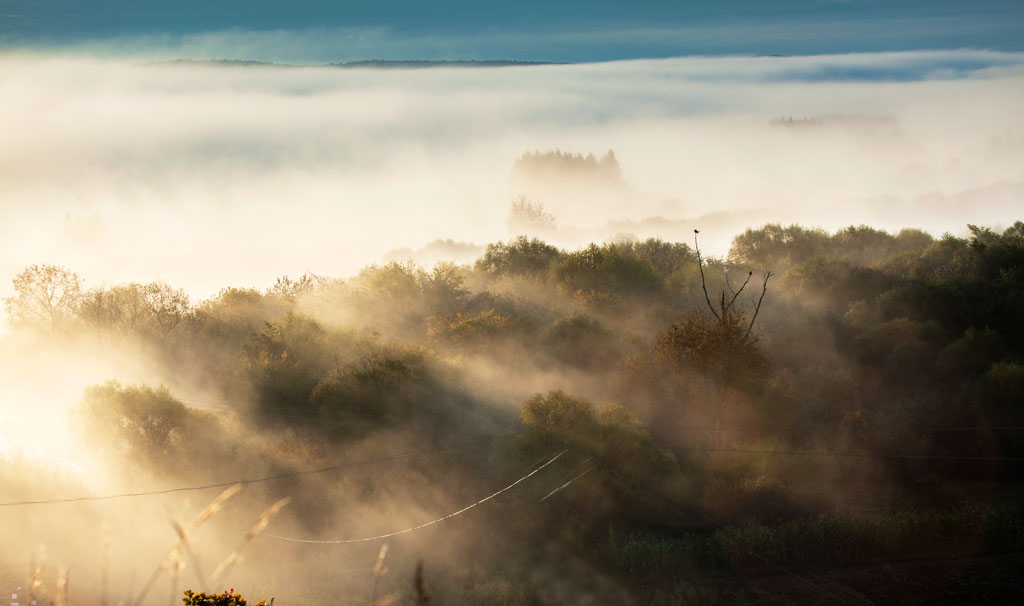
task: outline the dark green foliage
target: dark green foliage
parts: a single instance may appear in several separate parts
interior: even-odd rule
[[[1024,456],[1024,433],[1020,429],[1024,424],[1024,363],[1001,362],[992,365],[977,383],[975,398],[989,422],[996,427],[995,433],[999,438],[1000,451],[1010,456]]]
[[[570,292],[582,291],[627,296],[645,295],[661,290],[663,286],[662,278],[649,260],[638,256],[631,246],[608,244],[601,246],[591,244],[587,248],[567,254],[557,265],[552,267],[552,278]]]
[[[371,298],[381,302],[385,301],[394,302],[410,300],[419,297],[421,293],[421,272],[416,265],[411,262],[404,263],[392,262],[382,266],[372,265],[367,267],[360,271],[356,281],[360,288]]]
[[[774,526],[751,524],[720,529],[713,532],[687,533],[677,537],[660,536],[648,533],[633,533],[622,542],[610,537],[607,551],[611,564],[625,572],[645,577],[678,576],[689,572],[730,569],[771,573],[777,571],[775,564],[817,570],[869,561],[877,558],[912,557],[930,557],[968,552],[979,544],[992,551],[1018,548],[1024,538],[1024,513],[1019,504],[982,507],[963,506],[943,511],[933,510],[868,515],[830,514],[794,520]]]
[[[942,238],[934,242],[921,254],[918,265],[914,269],[914,277],[923,280],[947,280],[966,277],[969,273],[970,265],[968,240],[954,237],[950,234],[945,234]]]
[[[938,362],[938,370],[949,377],[961,380],[979,375],[989,368],[992,364],[998,362],[1008,351],[1001,335],[997,332],[988,328],[980,330],[970,326],[959,339],[950,343],[941,351]]]
[[[323,376],[309,395],[310,406],[324,417],[352,421],[347,415],[368,417],[378,422],[396,423],[415,419],[418,413],[426,409],[423,402],[434,402],[442,398],[443,389],[435,383],[427,366],[427,356],[423,351],[412,348],[387,347],[367,351]]]
[[[156,389],[144,386],[123,386],[114,381],[89,388],[75,413],[84,435],[99,448],[106,451],[125,463],[165,475],[180,476],[193,469],[197,463],[210,460],[229,461],[233,458],[233,439],[224,437],[220,424],[212,414],[188,408],[162,387]]]
[[[509,337],[517,330],[518,320],[514,315],[496,312],[493,308],[474,314],[458,312],[451,319],[441,318],[437,319],[431,330],[430,335],[461,346],[479,346]]]
[[[288,310],[288,303],[278,297],[269,297],[254,289],[229,288],[222,290],[215,298],[202,302],[196,311],[195,329],[201,337],[217,343],[227,343],[237,349],[250,334],[259,330],[265,323],[278,321]]]
[[[720,319],[712,318],[705,313],[691,312],[683,321],[670,325],[664,334],[658,337],[655,348],[657,359],[678,369],[695,371],[708,377],[724,387],[748,391],[757,389],[769,375],[769,362],[762,349],[748,335],[748,324],[743,316],[737,313],[730,313]]]
[[[465,281],[461,268],[451,263],[444,262],[436,264],[431,272],[424,277],[422,285],[423,297],[427,307],[434,313],[448,313],[461,307],[464,303],[470,292],[464,285]]]
[[[727,567],[728,559],[721,545],[710,536],[703,533],[688,533],[678,537],[662,536],[646,533],[632,533],[625,540],[617,541],[614,535],[609,538],[608,555],[612,565],[616,568],[631,575],[638,575],[644,578],[663,576],[679,576],[695,569],[718,569]]]
[[[917,322],[903,318],[897,319],[875,325],[858,336],[854,344],[855,350],[863,362],[874,366],[896,381],[914,381],[926,380],[937,359],[940,350],[946,341],[946,334],[937,322]]]
[[[434,601],[541,603],[551,596],[532,579],[506,582],[534,566],[533,554],[578,566],[585,578],[600,567],[615,583],[671,604],[685,573],[777,572],[765,558],[781,557],[812,570],[885,558],[1019,549],[1024,540],[1020,509],[999,504],[993,495],[1021,484],[1024,431],[1024,222],[1000,232],[972,226],[967,237],[934,237],[915,229],[893,235],[860,225],[835,232],[772,224],[738,235],[727,259],[698,259],[687,244],[624,238],[567,252],[528,237],[490,245],[474,267],[439,263],[430,272],[408,262],[371,266],[352,279],[282,279],[267,291],[229,289],[195,306],[168,284],[125,284],[74,295],[75,276],[30,268],[8,308],[31,302],[29,293],[50,282],[66,284],[71,297],[31,322],[11,311],[14,331],[86,326],[102,345],[138,345],[148,363],[237,416],[219,417],[188,407],[165,389],[107,384],[88,390],[75,417],[100,451],[140,475],[140,481],[188,484],[304,469],[511,430],[499,440],[364,470],[282,481],[265,488],[296,495],[288,522],[314,536],[336,526],[340,536],[369,494],[399,510],[411,494],[423,519],[462,508],[565,449],[565,455],[522,486],[459,520],[473,541],[445,541],[431,573]],[[411,571],[417,537],[395,541]],[[754,308],[765,269],[774,274],[763,308]],[[474,584],[447,583],[469,561]],[[508,541],[517,557],[486,553],[496,541]],[[748,277],[754,278],[732,307],[732,292]],[[624,537],[601,548],[612,527]],[[414,588],[403,577],[400,590],[409,602]],[[510,412],[525,400],[519,426]],[[700,270],[713,296],[706,303]],[[609,395],[621,404],[594,405]]]
[[[351,342],[341,335],[331,333],[312,319],[289,312],[280,322],[267,323],[242,346],[241,359],[248,372],[257,395],[259,408],[270,411],[307,408],[313,390],[324,376],[340,362],[339,357],[351,350]]]
[[[544,338],[547,352],[554,359],[567,366],[590,369],[607,368],[621,359],[621,349],[616,336],[602,321],[579,312],[573,314],[555,323],[549,328]]]
[[[606,515],[612,512],[643,518],[652,514],[646,494],[636,492],[636,487],[645,483],[658,484],[676,470],[675,457],[654,443],[635,415],[620,406],[610,403],[598,409],[588,400],[571,396],[561,391],[553,391],[534,395],[523,405],[522,418],[525,434],[521,449],[530,457],[568,447],[574,460],[583,460],[592,470],[573,492],[564,498],[582,500],[593,516],[597,510]]]
[[[778,272],[789,265],[797,264],[813,256],[822,254],[829,242],[829,235],[822,230],[813,230],[794,225],[783,227],[778,224],[769,224],[757,230],[750,229],[735,237],[730,252],[730,260],[741,265],[757,268],[770,268]]]
[[[489,244],[484,254],[476,263],[477,270],[497,276],[536,275],[545,271],[555,261],[564,255],[560,250],[537,239],[524,236],[519,236],[507,243],[500,242]]]

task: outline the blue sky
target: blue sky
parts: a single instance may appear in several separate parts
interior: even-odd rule
[[[518,2],[378,0],[371,2],[315,0],[96,0],[0,0],[0,48],[197,58],[230,58],[300,63],[373,59],[494,59],[590,61],[699,54],[812,54],[972,47],[1008,51],[1024,51],[1024,3],[1017,0],[845,0],[740,0],[696,1],[522,0]]]

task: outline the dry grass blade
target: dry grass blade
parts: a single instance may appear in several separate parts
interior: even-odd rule
[[[34,555],[29,567],[32,572],[28,595],[30,604],[36,603],[38,589],[42,584],[41,574],[45,560],[45,547],[40,545],[38,552],[38,559]]]
[[[171,523],[179,537],[179,541],[182,545],[182,549],[184,553],[188,558],[189,562],[193,569],[200,588],[205,589],[208,585],[197,556],[195,552],[188,543],[188,535],[183,527],[177,522],[172,519]]]
[[[432,606],[432,601],[426,591],[423,572],[423,564],[421,560],[417,565],[415,574],[414,583],[416,594],[415,606]]]
[[[143,600],[164,570],[168,569],[180,556],[180,552],[187,543],[188,537],[204,523],[220,510],[224,502],[239,492],[242,488],[242,484],[235,484],[222,492],[203,510],[190,527],[188,533],[179,534],[179,539],[151,575],[132,604],[139,604]]]
[[[371,603],[375,604],[378,602],[377,597],[378,586],[380,578],[386,573],[386,569],[384,565],[387,554],[388,544],[384,543],[381,547],[375,564],[373,570],[373,580],[371,594]]]
[[[69,606],[69,588],[70,566],[64,569],[63,574],[58,578],[57,587],[58,592],[59,606]]]
[[[216,583],[219,578],[236,563],[241,560],[241,551],[258,535],[264,530],[274,516],[291,501],[290,497],[285,497],[275,503],[265,511],[261,515],[254,526],[247,532],[238,546],[215,570],[211,578],[211,582]]]
[[[176,550],[174,556],[174,558],[170,566],[170,595],[169,606],[173,606],[177,603],[178,597],[178,593],[180,582],[180,575],[181,571],[184,567],[184,562],[182,561],[180,551]]]
[[[218,512],[226,501],[237,494],[242,490],[243,486],[240,482],[226,489],[207,506],[196,519],[188,530],[188,535],[192,535],[201,525]]]
[[[101,549],[101,589],[100,606],[108,606],[109,575],[112,539],[111,534],[111,528],[108,520],[105,520],[102,527],[103,538]]]

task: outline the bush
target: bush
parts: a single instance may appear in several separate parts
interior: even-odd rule
[[[187,606],[247,606],[248,602],[239,594],[235,594],[233,588],[221,594],[208,594],[203,592],[195,593],[190,590],[185,590],[182,602]],[[266,600],[261,600],[252,606],[267,606]]]

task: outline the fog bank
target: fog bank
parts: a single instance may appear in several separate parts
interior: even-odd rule
[[[94,283],[162,279],[204,298],[225,285],[266,286],[281,274],[350,274],[398,247],[418,248],[441,237],[479,244],[506,238],[509,201],[523,192],[510,188],[510,167],[525,151],[616,152],[628,191],[608,196],[569,193],[541,201],[558,222],[549,239],[564,247],[617,234],[609,220],[690,219],[710,213],[734,213],[727,223],[732,229],[776,219],[832,228],[856,222],[889,229],[915,225],[935,233],[963,233],[966,223],[1007,224],[1018,214],[1024,194],[1024,117],[1018,109],[1024,88],[1023,55],[974,50],[811,57],[699,58],[492,69],[389,70],[140,64],[124,61],[16,54],[0,58],[0,235],[3,242],[0,295],[11,294],[9,278],[31,263],[64,264]],[[735,230],[707,235],[710,252],[723,255]]]

